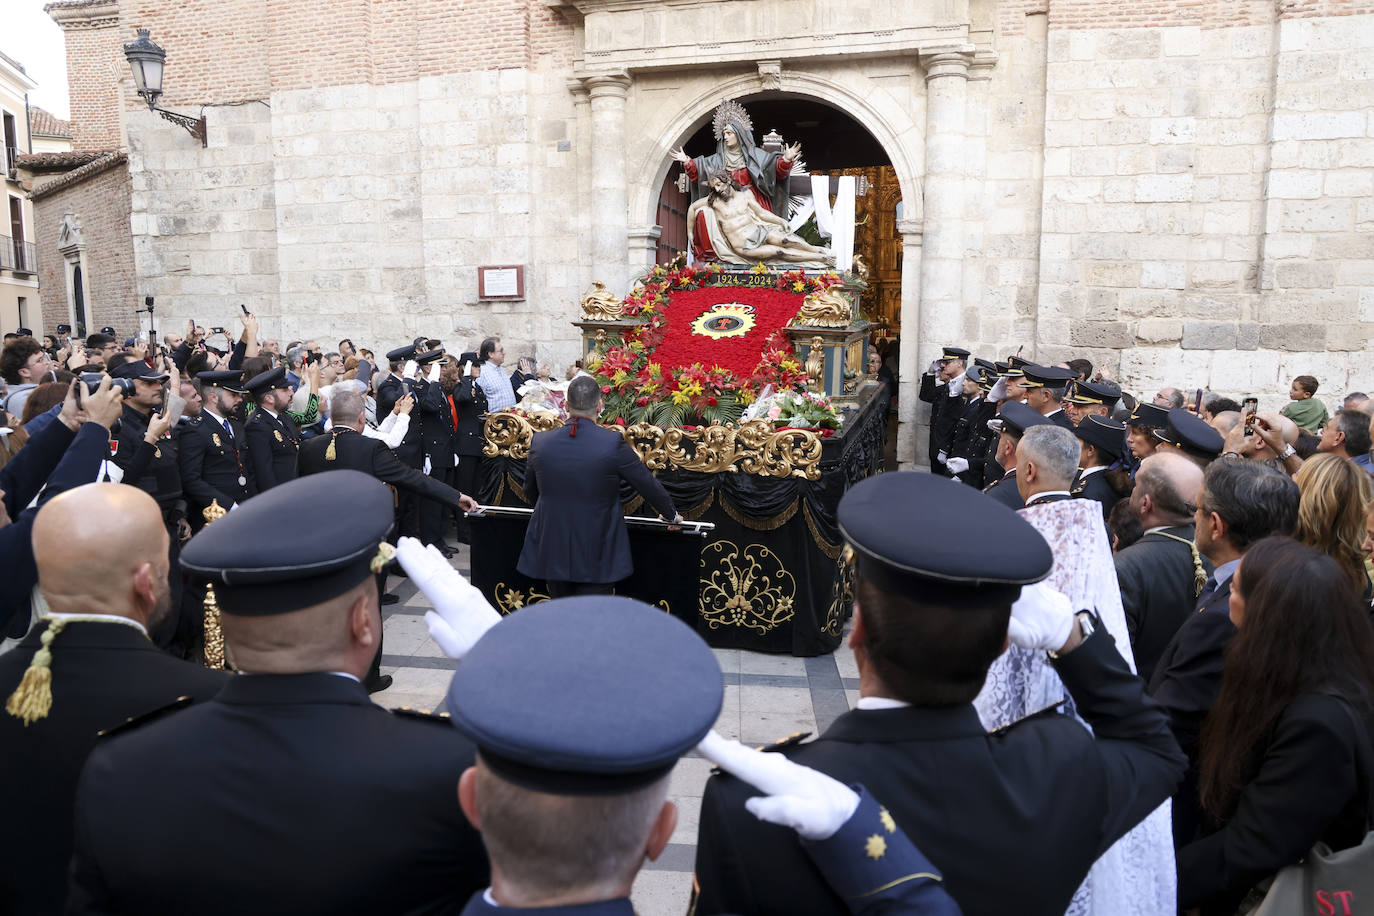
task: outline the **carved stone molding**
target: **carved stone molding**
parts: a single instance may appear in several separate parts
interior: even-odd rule
[[[970,69],[973,62],[975,49],[973,45],[959,45],[942,48],[938,48],[922,51],[919,55],[920,64],[926,72],[925,78],[927,82],[938,78],[949,77],[969,78]]]
[[[766,90],[780,90],[782,86],[782,60],[760,60],[757,64],[759,76],[762,88]]]

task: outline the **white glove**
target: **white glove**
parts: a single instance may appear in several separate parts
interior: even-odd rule
[[[417,363],[413,360],[407,360],[403,367],[402,374],[402,378],[413,380],[417,378]]]
[[[928,369],[928,374],[937,374],[939,370],[940,366],[940,360],[933,360]]]
[[[946,468],[952,474],[958,474],[967,471],[969,467],[969,463],[967,459],[956,457],[951,457],[946,462]]]
[[[748,748],[735,741],[725,739],[712,730],[698,746],[700,753],[717,766],[764,792],[766,796],[749,798],[744,805],[758,819],[793,829],[805,839],[818,841],[830,838],[849,820],[859,805],[860,797],[854,790],[825,774],[794,762],[777,753],[766,753]]]
[[[942,450],[937,453],[936,460],[941,464],[947,464],[948,457],[945,451]]]
[[[994,384],[988,395],[989,402],[999,402],[1006,399],[1007,395],[1007,381],[1006,377],[999,377],[998,381]]]
[[[1013,644],[1026,650],[1055,651],[1064,646],[1068,641],[1074,625],[1073,606],[1065,595],[1042,582],[1022,587],[1020,598],[1012,605],[1008,636]]]
[[[486,600],[478,589],[456,571],[435,546],[424,547],[416,538],[404,537],[398,541],[396,558],[420,591],[430,600],[435,609],[426,613],[425,618],[431,636],[448,657],[457,660],[461,660],[488,629],[500,621],[501,616]]]
[[[432,363],[426,379],[431,383],[437,383],[440,379],[441,370],[440,361],[437,360]]]

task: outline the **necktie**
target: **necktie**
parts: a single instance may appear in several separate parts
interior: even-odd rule
[[[235,438],[229,420],[225,418],[221,422],[231,441]]]
[[[1214,576],[1209,576],[1206,581],[1199,595],[1196,606],[1199,610],[1207,601],[1218,589],[1218,582]]]

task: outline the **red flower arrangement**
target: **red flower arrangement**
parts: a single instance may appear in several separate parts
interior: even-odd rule
[[[665,426],[735,422],[766,385],[778,390],[804,387],[808,380],[783,329],[795,317],[807,294],[842,283],[841,277],[832,273],[812,277],[799,270],[774,274],[760,267],[742,275],[713,264],[670,271],[656,266],[624,300],[625,315],[643,319],[645,323],[615,340],[600,361],[588,366],[604,389],[607,422],[648,422]],[[747,315],[742,323],[727,322],[733,331],[722,337],[693,332],[693,322],[719,304],[729,315]],[[724,297],[720,287],[732,288]],[[731,310],[732,303],[744,308]]]

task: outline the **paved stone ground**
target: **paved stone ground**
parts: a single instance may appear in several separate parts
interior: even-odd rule
[[[832,655],[806,659],[736,650],[715,650],[720,662],[725,687],[724,708],[715,728],[723,735],[751,744],[765,744],[799,731],[821,732],[839,715],[851,708],[858,698],[858,674],[852,654],[844,644]],[[431,607],[408,579],[392,577],[389,588],[401,597],[400,603],[384,608],[384,652],[381,671],[394,677],[393,687],[372,697],[386,707],[407,706],[444,712],[444,697],[455,663],[446,658],[429,636],[422,616]],[[633,890],[633,902],[639,916],[680,916],[685,913],[690,893],[700,801],[710,767],[706,760],[691,755],[680,762],[673,773],[670,794],[679,807],[679,825],[662,857],[642,870]],[[454,566],[466,575],[470,564],[466,546],[453,559]]]

